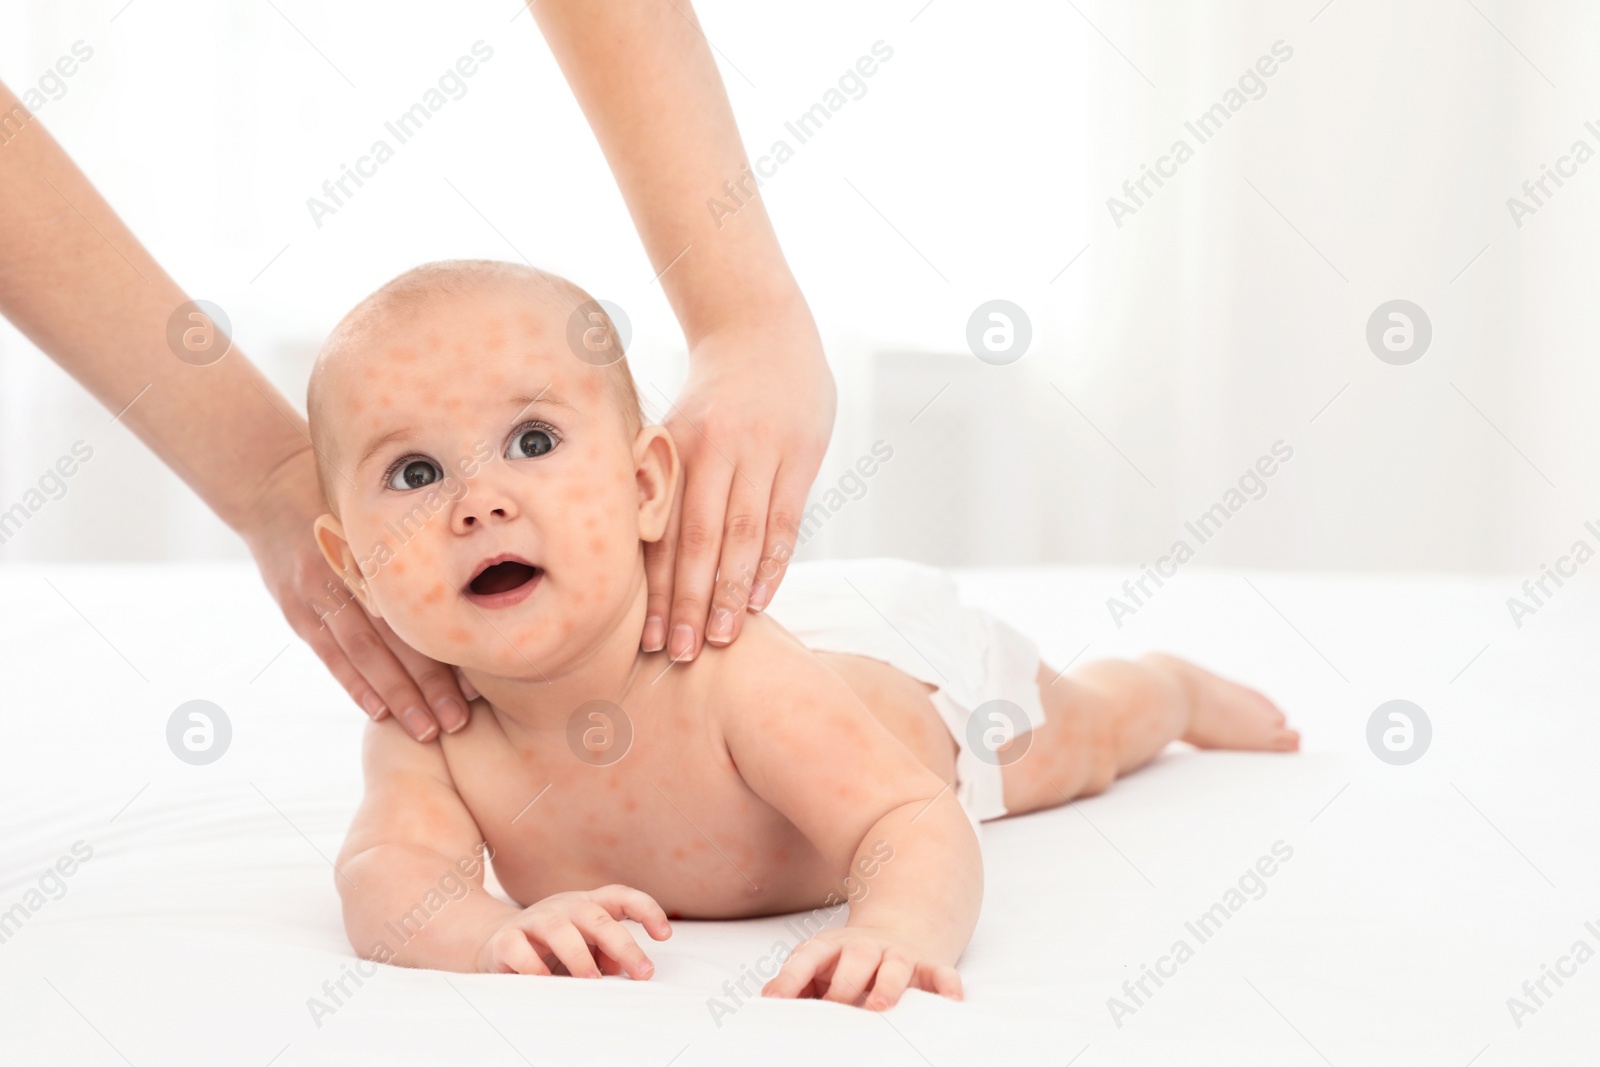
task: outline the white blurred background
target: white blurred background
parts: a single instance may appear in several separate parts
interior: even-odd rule
[[[1500,0],[1298,0],[1294,2],[959,0],[764,4],[697,2],[751,156],[759,156],[879,40],[894,56],[762,189],[787,255],[816,316],[841,389],[840,417],[818,497],[882,440],[894,456],[822,524],[801,555],[898,554],[945,564],[1150,563],[1280,440],[1294,455],[1198,554],[1202,566],[1534,572],[1600,519],[1600,367],[1595,358],[1599,161],[1586,163],[1518,227],[1505,202],[1582,139],[1598,151],[1600,11],[1591,5]],[[516,0],[323,4],[312,0],[100,0],[7,6],[0,18],[0,78],[21,94],[81,41],[94,53],[38,114],[181,285],[229,312],[237,344],[298,404],[318,341],[357,298],[412,264],[443,257],[528,258],[623,306],[633,322],[632,363],[653,413],[682,381],[684,345],[598,147],[534,23]],[[0,510],[12,504],[79,438],[95,457],[0,553],[2,560],[243,559],[243,545],[121,426],[9,327],[0,325]],[[305,204],[481,40],[494,57],[352,200],[317,228]],[[1415,301],[1432,320],[1432,346],[1410,366],[1381,363],[1364,339],[1369,315],[1395,297]],[[979,304],[998,297],[1024,308],[1034,337],[1020,362],[991,367],[967,349],[967,319]],[[1293,53],[1206,144],[1186,129],[1281,40]],[[1119,227],[1106,203],[1182,137],[1195,155]]]

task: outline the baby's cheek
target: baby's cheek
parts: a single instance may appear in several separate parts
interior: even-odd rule
[[[512,637],[513,642],[520,651],[536,647],[547,637],[550,629],[551,620],[550,616],[544,615],[532,623],[519,628],[514,631]]]

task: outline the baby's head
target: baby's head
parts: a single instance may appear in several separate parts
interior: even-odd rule
[[[663,427],[643,424],[637,393],[610,321],[586,292],[563,279],[529,267],[482,261],[432,263],[406,273],[361,302],[335,329],[318,358],[308,389],[308,409],[323,490],[331,512],[316,522],[318,546],[370,613],[385,619],[402,639],[431,658],[497,677],[537,679],[560,672],[626,624],[643,624],[643,542],[658,540],[665,531],[678,471],[677,452]]]

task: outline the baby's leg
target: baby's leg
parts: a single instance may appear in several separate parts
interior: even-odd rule
[[[1037,678],[1047,723],[1035,729],[1024,754],[1003,767],[1003,794],[1008,813],[1019,814],[1065,803],[1076,797],[1101,793],[1115,778],[1145,764],[1173,740],[1181,739],[1201,747],[1287,751],[1298,749],[1299,733],[1286,728],[1284,716],[1266,697],[1172,656],[1149,654],[1136,661],[1104,660],[1088,663],[1053,681],[1056,673],[1041,664]]]

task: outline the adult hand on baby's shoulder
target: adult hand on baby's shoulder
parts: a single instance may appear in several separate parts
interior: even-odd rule
[[[622,973],[636,980],[649,979],[655,967],[620,920],[627,917],[640,923],[655,941],[664,941],[672,935],[665,912],[653,898],[639,890],[620,885],[607,885],[592,891],[557,893],[511,916],[492,932],[478,952],[476,967],[479,972],[551,975],[558,966],[574,977],[591,978]]]
[[[369,616],[326,562],[312,537],[313,522],[327,509],[318,486],[310,447],[273,473],[262,490],[255,518],[241,530],[267,585],[294,631],[312,647],[354,701],[376,721],[394,713],[406,732],[418,740],[431,740],[441,728],[451,732],[468,722],[468,706],[453,670],[411,649],[386,624]]]
[[[692,345],[688,380],[664,422],[679,451],[683,474],[665,537],[645,547],[649,605],[642,643],[646,652],[665,648],[674,659],[693,659],[705,641],[722,646],[738,637],[745,609],[763,610],[780,584],[793,553],[806,498],[823,458],[835,420],[836,390],[813,319],[798,292],[775,308],[753,308],[748,318],[706,333]]]
[[[907,988],[917,988],[957,1000],[964,998],[960,976],[954,967],[934,959],[912,939],[894,930],[848,926],[821,932],[795,949],[776,976],[763,987],[763,996],[782,998],[818,998],[881,1011],[896,1005]]]

